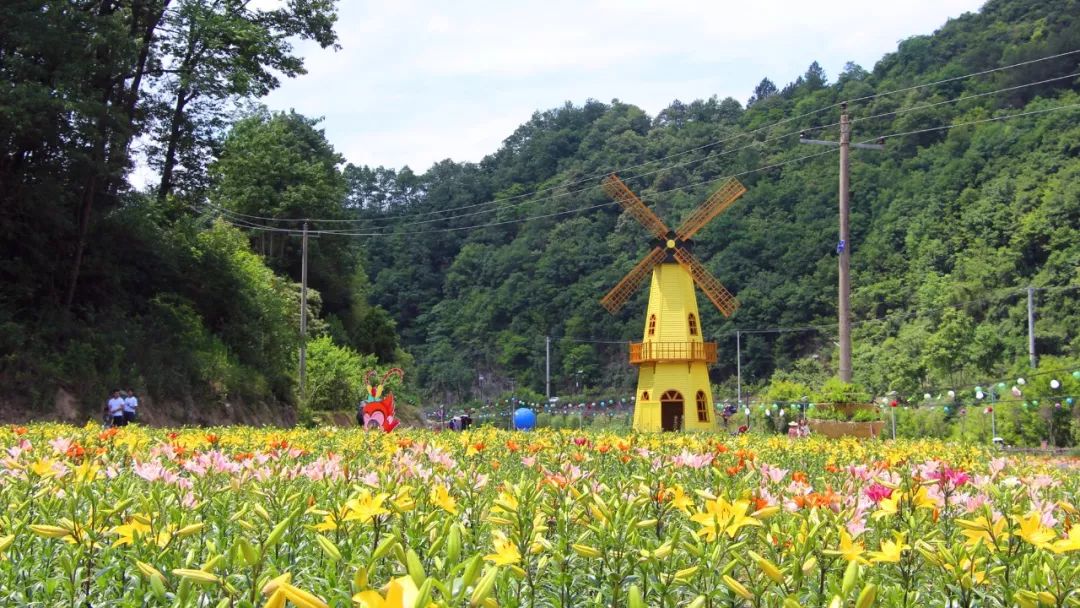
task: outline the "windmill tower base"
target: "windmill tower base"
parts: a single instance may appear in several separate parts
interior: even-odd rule
[[[666,363],[645,364],[640,367],[633,422],[633,428],[638,431],[715,431],[715,417],[708,373],[704,362]]]
[[[698,310],[692,277],[679,263],[657,264],[653,269],[643,342],[630,346],[630,362],[640,368],[635,405],[634,428],[639,431],[707,431],[715,429],[715,416],[707,365],[716,361],[716,343],[702,341],[698,321]]]

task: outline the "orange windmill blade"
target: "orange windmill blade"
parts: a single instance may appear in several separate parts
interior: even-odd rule
[[[656,237],[662,239],[667,239],[670,232],[669,227],[633,193],[614,173],[603,180],[602,185],[603,190],[618,203],[633,217]]]
[[[617,312],[650,274],[655,266],[665,260],[666,252],[660,247],[656,247],[648,254],[606,295],[601,300],[601,304],[611,313]]]
[[[687,268],[696,285],[725,317],[729,317],[739,308],[739,302],[700,262],[697,258],[684,248],[680,247],[675,250],[675,256],[679,263]]]
[[[746,188],[735,178],[731,178],[688,217],[676,231],[677,238],[684,241],[689,239],[718,215],[732,204],[746,192]]]

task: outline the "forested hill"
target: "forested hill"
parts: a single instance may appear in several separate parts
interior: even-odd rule
[[[641,338],[646,289],[612,317],[597,302],[648,251],[649,239],[598,187],[602,176],[614,171],[672,226],[733,174],[749,188],[746,195],[696,236],[695,253],[743,304],[728,320],[701,299],[703,331],[722,345],[713,377],[724,397],[735,371],[734,330],[756,330],[741,336],[744,382],[761,385],[774,376],[818,384],[834,373],[837,221],[835,150],[799,144],[800,131],[815,139],[836,139],[840,102],[848,100],[856,141],[885,139],[885,151],[852,151],[852,267],[856,380],[875,393],[914,394],[996,378],[1026,364],[1026,290],[1035,285],[1040,354],[1076,359],[1080,354],[1080,242],[1080,1],[991,0],[980,12],[951,20],[934,34],[909,38],[869,70],[850,64],[839,74],[825,74],[815,61],[803,76],[782,87],[764,78],[744,103],[730,98],[675,102],[653,117],[630,103],[592,101],[537,113],[480,163],[439,162],[424,173],[347,165],[312,118],[250,109],[250,103],[304,68],[286,41],[295,35],[334,45],[332,1],[267,12],[188,0],[169,10],[159,3],[93,2],[89,10],[57,0],[42,12],[34,1],[14,3],[0,27],[0,161],[0,353],[0,389],[8,418],[52,411],[59,387],[90,412],[113,385],[133,384],[151,400],[185,402],[205,420],[226,420],[225,403],[296,404],[301,217],[311,220],[309,388],[303,407],[348,406],[360,393],[358,376],[369,366],[404,365],[408,376],[402,394],[415,403],[457,402],[544,389],[544,337],[551,336],[553,391],[560,395],[628,390],[634,382],[622,341]],[[150,189],[137,192],[125,180],[140,153],[157,173]]]
[[[825,327],[821,330],[743,335],[743,375],[763,381],[776,369],[796,370],[813,383],[833,373],[837,271],[837,154],[797,142],[804,128],[812,138],[837,140],[838,102],[849,100],[856,142],[891,134],[884,152],[855,150],[852,155],[852,248],[856,378],[880,394],[893,389],[909,393],[1000,375],[1026,357],[1025,285],[1049,287],[1080,284],[1079,108],[950,129],[944,127],[1078,103],[1077,54],[965,79],[967,74],[1080,49],[1080,2],[990,1],[981,12],[951,20],[933,35],[911,37],[869,71],[853,64],[830,78],[814,63],[804,76],[780,89],[764,79],[744,106],[730,98],[673,103],[653,118],[631,104],[590,102],[536,114],[479,165],[439,164],[423,175],[347,168],[355,203],[375,226],[395,226],[402,236],[371,238],[365,245],[374,301],[394,313],[403,341],[416,356],[428,385],[458,396],[477,389],[480,374],[543,391],[544,335],[552,336],[552,372],[559,395],[574,390],[579,370],[582,382],[594,387],[632,387],[635,377],[619,340],[641,340],[646,288],[613,317],[597,302],[650,248],[649,237],[640,225],[613,205],[599,187],[600,177],[614,170],[670,225],[676,225],[730,175],[738,175],[750,191],[695,238],[697,256],[743,303],[732,319],[724,319],[700,297],[705,334],[718,339],[722,351],[712,379],[724,383],[736,372],[734,329]],[[1039,291],[1039,349],[1045,354],[1080,355],[1077,291]],[[867,99],[876,94],[953,78],[943,84]]]

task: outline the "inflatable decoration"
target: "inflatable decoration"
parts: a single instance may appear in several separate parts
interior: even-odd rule
[[[391,368],[376,382],[378,375],[377,371],[371,370],[367,373],[365,383],[367,387],[365,398],[361,405],[358,415],[359,421],[365,429],[376,429],[380,428],[386,432],[392,432],[401,422],[395,417],[394,398],[392,393],[383,394],[385,385],[388,379],[395,375],[399,380],[403,379],[404,373],[400,368]]]
[[[520,408],[515,411],[513,420],[515,429],[524,431],[533,429],[536,424],[536,415],[531,409],[525,408]]]

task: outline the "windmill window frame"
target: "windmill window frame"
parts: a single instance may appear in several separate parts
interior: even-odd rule
[[[708,422],[708,413],[707,400],[704,391],[698,390],[696,397],[697,414],[699,422]]]
[[[689,313],[688,318],[689,335],[694,336],[698,336],[698,329],[697,318],[693,313]]]
[[[649,317],[647,333],[649,337],[655,336],[656,326],[656,316],[657,315],[653,314]]]

